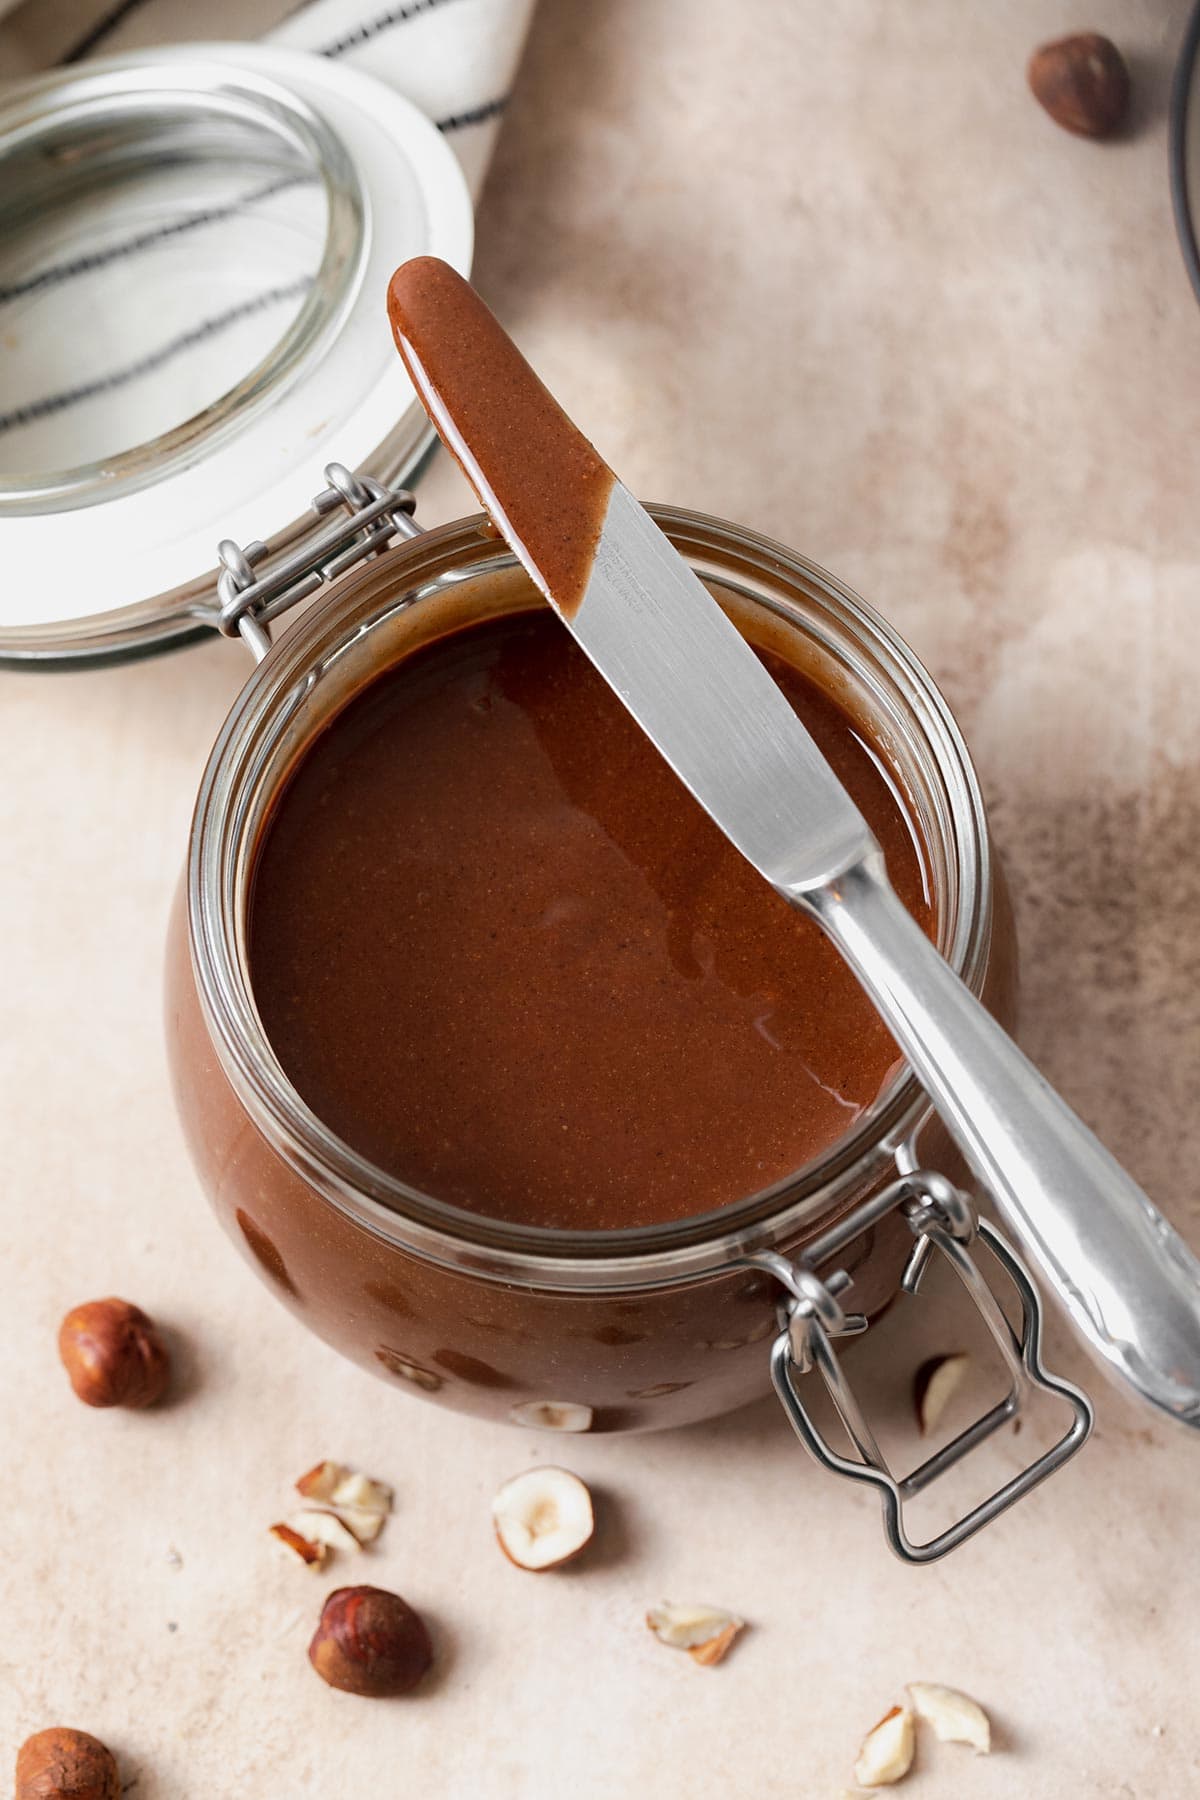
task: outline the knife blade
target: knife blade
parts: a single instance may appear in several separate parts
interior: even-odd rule
[[[873,833],[785,697],[715,600],[644,509],[620,482],[614,482],[582,599],[566,622],[578,642],[676,772],[734,845],[776,889],[792,900],[827,883],[875,849]]]
[[[463,278],[435,259],[420,257],[396,272],[388,303],[399,350],[429,415],[489,513],[541,591],[675,771],[735,845],[780,890],[793,894],[825,883],[836,870],[860,860],[875,844],[868,826],[787,701],[683,559],[558,405]],[[514,443],[519,446],[519,468],[511,468]]]
[[[774,682],[701,581],[556,402],[467,283],[434,259],[418,259],[395,272],[388,309],[399,350],[432,420],[514,553],[657,748],[731,841],[780,893],[823,926],[867,991],[979,1180],[1044,1272],[1097,1360],[1149,1403],[1182,1422],[1200,1427],[1200,1263],[1152,1203],[971,994],[896,898],[872,833]]]

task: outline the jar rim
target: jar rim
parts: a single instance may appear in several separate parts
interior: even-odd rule
[[[273,1149],[327,1201],[370,1233],[416,1256],[490,1279],[545,1289],[636,1289],[694,1280],[831,1219],[885,1169],[930,1113],[929,1103],[911,1071],[904,1067],[846,1134],[810,1163],[760,1192],[672,1223],[591,1232],[513,1224],[436,1200],[381,1170],[329,1131],[292,1086],[271,1049],[252,998],[243,925],[254,843],[252,797],[267,777],[271,735],[295,718],[316,678],[376,623],[464,578],[517,567],[479,515],[451,522],[385,552],[364,570],[346,577],[284,633],[244,685],[218,736],[200,785],[189,848],[186,889],[191,956],[202,1013],[220,1062],[240,1102]],[[651,515],[699,571],[799,624],[798,595],[834,623],[863,659],[863,669],[891,682],[909,705],[947,799],[953,838],[947,847],[952,890],[943,954],[969,986],[981,991],[991,937],[991,867],[986,817],[977,778],[958,725],[931,676],[899,634],[867,603],[821,567],[775,541],[724,520],[671,506],[651,505]]]

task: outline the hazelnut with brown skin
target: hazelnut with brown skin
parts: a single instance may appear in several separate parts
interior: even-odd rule
[[[143,1408],[153,1405],[163,1395],[170,1373],[168,1352],[155,1325],[145,1313],[127,1301],[113,1297],[76,1306],[66,1315],[59,1329],[59,1353],[76,1395],[89,1406]]]
[[[432,1663],[432,1645],[423,1619],[400,1596],[367,1585],[337,1589],[328,1596],[308,1652],[313,1669],[332,1687],[361,1696],[388,1697],[404,1694],[417,1685]]]
[[[64,1727],[51,1727],[28,1738],[18,1751],[15,1787],[16,1800],[121,1800],[121,1787],[116,1759],[104,1744],[86,1732]]]
[[[1026,75],[1034,96],[1057,124],[1074,134],[1097,138],[1108,137],[1120,127],[1126,117],[1130,96],[1130,80],[1124,60],[1113,41],[1097,33],[1087,31],[1048,43],[1033,52]]]

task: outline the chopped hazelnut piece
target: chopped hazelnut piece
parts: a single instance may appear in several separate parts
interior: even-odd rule
[[[334,1507],[376,1513],[382,1517],[392,1509],[393,1491],[388,1485],[376,1481],[357,1471],[343,1469],[330,1497]]]
[[[391,1487],[337,1462],[326,1460],[316,1465],[297,1480],[295,1487],[306,1500],[322,1502],[327,1516],[335,1515],[360,1547],[372,1542],[378,1537],[392,1505],[393,1493]],[[336,1547],[346,1548],[345,1540],[339,1536]]]
[[[910,1771],[915,1751],[915,1728],[913,1711],[905,1706],[894,1706],[869,1732],[861,1748],[853,1770],[854,1779],[863,1788],[874,1788],[899,1782]]]
[[[338,1515],[357,1540],[360,1546],[365,1546],[375,1541],[381,1533],[387,1514],[344,1506],[338,1508]]]
[[[303,1535],[289,1524],[280,1522],[269,1527],[269,1532],[276,1541],[297,1557],[307,1566],[318,1570],[323,1567],[327,1556],[327,1546]]]
[[[350,1553],[358,1552],[361,1547],[358,1539],[337,1514],[331,1511],[312,1509],[296,1514],[286,1522],[289,1528],[327,1549]]]
[[[326,1460],[317,1464],[298,1479],[295,1484],[297,1491],[306,1499],[321,1501],[331,1501],[335,1489],[341,1481],[350,1475],[351,1471],[338,1463]]]
[[[713,1666],[722,1660],[737,1636],[744,1628],[745,1621],[724,1609],[701,1605],[684,1605],[665,1602],[647,1612],[646,1623],[662,1643],[671,1647],[685,1650],[702,1666]]]
[[[920,1431],[923,1436],[929,1436],[935,1431],[950,1401],[962,1382],[971,1364],[971,1357],[966,1352],[956,1352],[930,1359],[919,1367],[914,1378],[914,1404]]]
[[[958,1690],[935,1683],[916,1682],[908,1684],[907,1689],[918,1717],[931,1726],[939,1740],[970,1745],[979,1754],[989,1754],[991,1747],[990,1723],[987,1715],[977,1702]]]

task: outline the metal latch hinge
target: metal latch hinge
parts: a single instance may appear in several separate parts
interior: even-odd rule
[[[820,1465],[853,1481],[874,1486],[880,1494],[887,1542],[900,1559],[917,1564],[933,1561],[968,1539],[1061,1466],[1088,1438],[1094,1417],[1089,1400],[1073,1383],[1047,1372],[1041,1360],[1042,1304],[1030,1274],[1011,1246],[989,1222],[979,1220],[970,1199],[939,1173],[915,1169],[860,1205],[808,1247],[799,1263],[771,1251],[752,1255],[743,1260],[774,1275],[789,1293],[771,1354],[772,1383],[801,1442]],[[1005,1397],[904,1478],[893,1475],[833,1348],[835,1339],[867,1330],[866,1317],[844,1311],[840,1298],[853,1283],[842,1268],[822,1277],[816,1273],[866,1230],[898,1207],[916,1238],[902,1277],[902,1291],[915,1295],[934,1256],[940,1252],[963,1283],[998,1348],[1010,1378]],[[1061,1397],[1071,1407],[1072,1421],[1057,1442],[957,1521],[927,1542],[913,1543],[904,1526],[904,1506],[1016,1415],[1033,1389]],[[823,1381],[855,1454],[847,1457],[829,1444],[806,1404],[800,1388],[814,1372]],[[981,1244],[1007,1275],[1019,1302],[1020,1324],[1014,1329],[971,1252]]]
[[[328,485],[311,503],[318,518],[342,509],[346,515],[292,551],[278,557],[260,574],[255,572],[269,555],[268,546],[258,540],[242,546],[227,538],[217,547],[221,570],[217,584],[219,607],[215,623],[223,635],[241,635],[259,661],[270,647],[269,623],[289,608],[311,597],[323,586],[397,539],[420,536],[422,528],[414,522],[415,496],[407,490],[390,490],[370,475],[358,476],[339,463],[331,463],[323,470]]]

